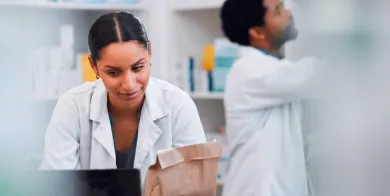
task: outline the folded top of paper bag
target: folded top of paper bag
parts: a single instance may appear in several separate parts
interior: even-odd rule
[[[214,142],[209,142],[200,144],[196,144],[185,146],[174,148],[162,150],[157,153],[157,157],[158,161],[157,161],[160,165],[162,169],[172,166],[185,161],[198,160],[210,159],[214,159],[219,158],[222,154],[222,144],[218,140]]]

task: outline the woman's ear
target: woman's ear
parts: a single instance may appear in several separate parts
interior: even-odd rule
[[[149,55],[150,56],[152,56],[152,45],[150,39],[148,42],[148,49],[147,47]]]
[[[96,77],[98,77],[99,76],[97,66],[94,61],[91,55],[89,55],[88,58],[89,62],[91,67],[95,73]]]

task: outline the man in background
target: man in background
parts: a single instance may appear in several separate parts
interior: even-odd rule
[[[314,78],[315,68],[312,59],[303,59],[297,62],[290,62],[284,58],[281,49],[286,42],[295,39],[298,34],[290,11],[284,7],[283,1],[278,0],[226,0],[221,10],[222,29],[227,38],[240,46],[239,56],[232,68],[226,81],[224,105],[226,114],[226,131],[231,154],[228,171],[224,184],[223,196],[302,196],[308,194],[306,170],[302,135],[301,110],[301,100],[304,94],[309,90]]]

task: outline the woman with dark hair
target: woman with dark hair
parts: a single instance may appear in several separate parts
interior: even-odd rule
[[[151,58],[151,45],[142,22],[133,14],[125,12],[107,13],[96,20],[89,31],[88,42],[91,54],[89,58],[90,64],[96,75],[98,81],[85,83],[70,90],[60,98],[53,112],[45,137],[45,149],[41,169],[92,169],[135,168],[140,169],[143,182],[148,168],[155,161],[157,152],[162,149],[205,142],[205,138],[203,129],[196,106],[188,94],[176,87],[166,82],[150,77]]]

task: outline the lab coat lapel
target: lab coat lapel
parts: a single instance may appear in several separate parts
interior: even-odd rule
[[[138,139],[135,159],[134,164],[134,168],[141,168],[142,165],[149,152],[151,151],[155,143],[158,139],[162,132],[162,131],[155,123],[157,120],[166,116],[169,114],[164,98],[162,94],[162,91],[152,79],[150,79],[146,92],[144,105],[142,110],[139,124],[138,135]]]
[[[108,114],[107,105],[107,92],[101,80],[97,80],[98,84],[97,85],[95,91],[92,96],[91,103],[90,118],[93,122],[92,140],[91,147],[91,160],[90,164],[91,168],[116,168],[116,160],[114,144],[110,122]]]

